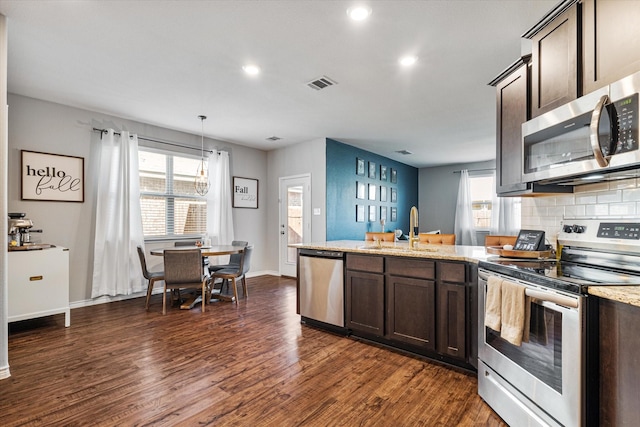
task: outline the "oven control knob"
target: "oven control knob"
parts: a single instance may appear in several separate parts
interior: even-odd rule
[[[574,224],[572,227],[572,231],[575,233],[584,233],[585,229],[585,227],[584,226],[576,225]]]
[[[563,232],[567,233],[571,233],[573,230],[572,226],[570,225],[564,225],[563,228]]]

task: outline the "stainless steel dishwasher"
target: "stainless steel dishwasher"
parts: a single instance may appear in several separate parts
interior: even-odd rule
[[[332,325],[339,328],[345,328],[344,285],[344,252],[335,251],[299,249],[299,294],[301,321],[310,323],[321,322],[319,326]]]

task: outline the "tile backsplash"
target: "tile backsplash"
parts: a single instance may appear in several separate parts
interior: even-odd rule
[[[549,243],[555,246],[557,234],[560,230],[560,224],[563,219],[578,218],[633,218],[640,217],[640,178],[629,179],[591,184],[574,187],[574,194],[560,194],[556,196],[534,197],[522,197],[522,206],[521,229],[531,229],[544,230]]]

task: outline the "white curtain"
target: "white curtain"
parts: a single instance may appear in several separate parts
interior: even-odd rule
[[[521,209],[520,198],[516,197],[497,197],[495,191],[493,195],[492,206],[491,223],[490,234],[499,235],[516,235],[519,233],[521,226]],[[495,181],[495,171],[493,175]]]
[[[454,231],[456,235],[456,244],[463,245],[469,245],[476,246],[477,244],[476,233],[474,227],[472,208],[472,202],[469,177],[467,170],[462,170],[460,174],[460,179],[455,217],[455,222]]]
[[[144,281],[136,247],[144,244],[140,203],[138,155],[138,142],[137,135],[131,135],[124,130],[119,137],[111,128],[103,135],[101,142],[97,189],[92,298],[104,295],[127,295],[144,290]]]
[[[234,238],[232,211],[232,187],[229,166],[229,153],[225,151],[214,151],[209,160],[209,169],[211,186],[207,196],[207,231],[211,238],[213,244],[220,244],[224,245],[231,244]]]

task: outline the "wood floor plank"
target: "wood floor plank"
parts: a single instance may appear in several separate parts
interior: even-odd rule
[[[263,276],[248,280],[250,298],[234,303],[214,302],[202,313],[199,306],[191,310],[169,309],[167,315],[161,315],[161,295],[152,296],[150,311],[145,311],[143,298],[73,309],[71,327],[64,329],[64,315],[59,315],[10,324],[9,345],[10,378],[0,381],[0,426],[253,426],[506,426],[501,420],[478,396],[476,376],[437,363],[303,325],[295,311],[296,300],[294,279]]]

